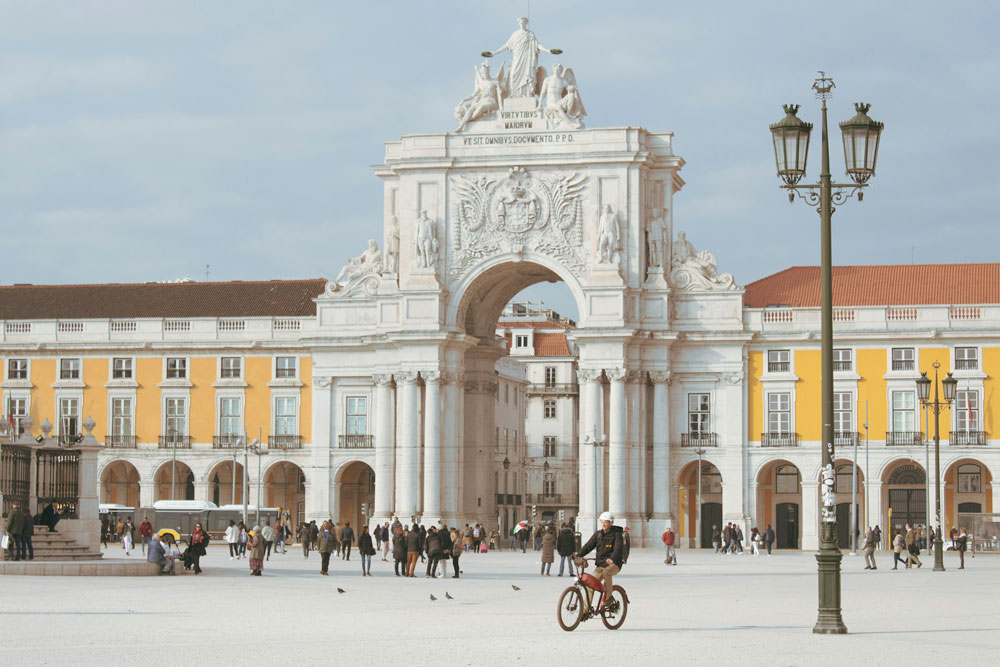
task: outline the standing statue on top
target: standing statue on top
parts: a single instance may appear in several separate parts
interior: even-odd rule
[[[512,55],[511,65],[506,76],[506,86],[502,80],[501,85],[509,92],[509,97],[531,97],[538,94],[541,81],[545,76],[539,77],[538,57],[540,50],[555,55],[562,53],[561,49],[548,49],[541,45],[536,38],[534,33],[526,28],[528,21],[527,17],[519,17],[517,21],[519,28],[512,33],[504,45],[494,51],[484,51],[482,55],[488,58],[508,50]]]

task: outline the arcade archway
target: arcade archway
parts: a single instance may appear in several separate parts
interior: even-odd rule
[[[339,513],[334,516],[334,521],[342,527],[345,521],[350,521],[356,535],[360,533],[360,526],[367,524],[374,499],[374,472],[368,464],[360,461],[355,461],[347,464],[338,471],[335,478],[335,485],[338,502]],[[403,523],[410,523],[409,517],[399,517]]]
[[[677,507],[678,538],[686,539],[689,546],[699,548],[712,548],[712,534],[715,527],[722,533],[722,476],[715,464],[702,460],[701,465],[701,504],[698,508],[698,462],[694,461],[684,466],[679,476]]]
[[[185,463],[181,461],[167,461],[160,466],[154,475],[154,501],[163,500],[195,500],[195,479],[191,468]]]
[[[864,490],[865,486],[865,480],[862,468],[858,465],[856,480],[853,473],[854,467],[852,461],[845,459],[839,459],[834,462],[835,478],[836,510],[836,522],[838,546],[842,549],[851,549],[851,513],[853,504],[855,535],[859,546],[863,540],[867,528],[864,524],[865,520]],[[873,525],[878,522],[869,517],[869,522]],[[852,489],[854,494],[852,503]]]
[[[928,513],[927,478],[924,468],[913,459],[900,459],[888,464],[883,473],[883,506],[886,510],[885,525],[889,527],[888,539],[891,540],[896,531],[903,533],[907,524],[911,526],[926,525]]]
[[[108,463],[101,472],[101,503],[116,504],[137,508],[140,504],[140,475],[134,465],[127,461],[121,460],[115,460]]]
[[[221,462],[214,466],[208,475],[209,487],[209,500],[220,506],[232,504],[239,505],[243,504],[244,474],[243,464],[236,462],[230,461]]]
[[[779,460],[768,463],[757,475],[757,524],[763,533],[769,524],[775,532],[775,547],[779,549],[799,549],[801,544],[802,520],[802,498],[801,475],[797,467],[788,461]]]
[[[951,464],[944,473],[944,501],[942,521],[942,529],[947,537],[952,527],[960,527],[959,514],[972,513],[990,513],[995,512],[991,490],[993,480],[991,471],[979,460],[972,458],[963,458]],[[971,530],[971,526],[964,526],[967,530]]]
[[[305,477],[301,467],[289,461],[279,461],[270,465],[266,470],[263,477],[264,491],[263,505],[269,507],[282,507],[282,512],[289,511],[291,526],[293,530],[305,516],[304,502],[305,498]]]

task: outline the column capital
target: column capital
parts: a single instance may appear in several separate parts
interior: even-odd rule
[[[397,384],[404,384],[408,385],[415,384],[418,376],[417,371],[400,371],[395,373]]]
[[[653,384],[664,384],[669,385],[671,382],[671,371],[666,370],[664,371],[649,371],[649,375],[650,379]]]
[[[436,370],[428,370],[426,371],[421,371],[420,373],[421,377],[426,384],[439,384],[441,381],[441,372]]]
[[[577,369],[577,378],[579,383],[595,382],[599,380],[602,373],[602,369]]]
[[[446,371],[441,374],[442,382],[447,385],[458,385],[460,386],[465,384],[465,377],[464,373],[453,371]]]
[[[630,384],[638,384],[644,380],[644,373],[639,370],[626,370],[626,382]]]
[[[313,386],[316,388],[327,388],[331,386],[333,377],[329,376],[313,376]]]
[[[611,382],[623,382],[626,378],[627,374],[627,370],[623,368],[612,368],[610,369],[605,369],[605,372]]]
[[[373,381],[376,386],[383,387],[391,385],[393,379],[391,374],[385,373],[375,374],[372,377]]]

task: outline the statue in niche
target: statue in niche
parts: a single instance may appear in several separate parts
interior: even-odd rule
[[[383,257],[375,240],[371,239],[368,243],[368,248],[358,257],[347,259],[347,263],[341,270],[336,277],[328,286],[328,291],[335,292],[347,289],[369,276],[381,274],[383,267]],[[341,281],[345,281],[342,285]]]
[[[575,76],[571,68],[564,69],[562,65],[557,63],[553,68],[553,74],[544,78],[541,86],[540,95],[545,100],[543,106],[547,118],[557,121],[556,125],[567,125],[575,129],[579,129],[583,127],[582,119],[586,114],[576,83]],[[544,67],[538,68],[544,73]]]
[[[597,258],[599,263],[604,264],[618,263],[620,259],[621,241],[617,215],[609,203],[600,217],[598,232]]]
[[[670,281],[673,286],[680,289],[732,290],[736,288],[733,276],[728,273],[717,273],[717,261],[713,253],[706,251],[697,251],[687,239],[684,232],[680,232],[676,241],[673,246],[671,265]]]
[[[499,110],[501,101],[505,95],[500,83],[504,78],[503,64],[500,68],[500,73],[496,80],[491,78],[489,64],[485,61],[479,68],[475,68],[475,80],[473,93],[462,99],[455,109],[455,115],[459,123],[455,133],[463,131],[468,123],[495,112]]]
[[[502,87],[509,91],[509,97],[532,97],[537,94],[542,80],[539,76],[538,57],[540,50],[555,55],[563,53],[560,49],[547,49],[539,43],[533,32],[527,29],[528,19],[520,16],[517,20],[519,28],[512,33],[504,45],[494,51],[485,51],[480,55],[489,58],[509,50],[512,56],[511,64],[505,80],[500,77]]]
[[[421,268],[432,268],[436,266],[439,248],[437,236],[437,226],[436,221],[429,218],[426,211],[422,211],[415,226],[415,246],[417,266]]]
[[[666,213],[664,209],[653,208],[650,213],[646,228],[647,234],[648,265],[650,268],[659,267],[663,267],[663,248],[665,240],[666,224]]]
[[[397,216],[393,215],[391,218],[387,237],[386,238],[386,247],[384,267],[386,273],[395,273],[398,271],[399,251],[399,226]]]

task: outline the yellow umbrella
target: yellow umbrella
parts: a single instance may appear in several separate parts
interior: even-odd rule
[[[162,537],[166,535],[171,535],[175,541],[180,541],[180,536],[178,532],[172,529],[165,528],[159,530],[158,534]]]

